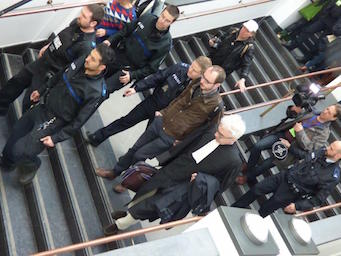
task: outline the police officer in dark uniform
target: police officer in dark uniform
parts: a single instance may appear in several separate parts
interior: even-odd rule
[[[234,71],[241,69],[240,75],[240,79],[235,85],[235,87],[239,87],[241,91],[245,91],[245,80],[247,77],[249,72],[250,66],[254,57],[254,45],[253,43],[255,34],[258,29],[258,25],[253,19],[243,23],[242,29],[232,28],[229,32],[219,37],[216,36],[208,41],[211,47],[210,56],[214,65],[219,65],[223,67],[227,75],[231,74]]]
[[[245,208],[258,197],[270,193],[274,193],[271,198],[262,203],[259,210],[259,214],[264,217],[272,213],[279,208],[285,207],[285,212],[293,214],[298,210],[307,210],[322,204],[331,192],[340,181],[340,170],[339,161],[341,158],[341,141],[336,141],[327,147],[310,153],[306,153],[304,160],[296,164],[291,168],[275,175],[267,178],[253,187],[245,194],[233,204],[230,206],[235,207]]]
[[[168,5],[158,18],[152,14],[148,13],[131,23],[127,23],[123,29],[116,33],[103,42],[111,46],[115,51],[118,60],[110,66],[106,75],[108,87],[110,93],[115,91],[121,88],[132,80],[140,80],[157,71],[159,66],[168,53],[171,47],[172,39],[169,30],[169,26],[176,20],[179,15],[179,11],[177,7],[172,5]]]
[[[291,36],[292,40],[287,43],[282,43],[288,50],[292,50],[298,47],[305,55],[302,57],[295,56],[297,61],[304,62],[312,58],[316,54],[320,51],[325,51],[327,44],[327,39],[325,36],[333,34],[336,36],[341,36],[341,2],[338,0],[320,0],[318,4],[323,5],[322,10],[308,23],[301,28],[296,26],[295,30]],[[313,45],[309,39],[314,33],[320,33],[319,41]],[[306,44],[309,48],[308,52],[305,47],[301,47]]]
[[[12,132],[3,150],[3,154],[1,158],[1,166],[6,169],[10,170],[19,165],[26,172],[20,177],[20,182],[24,184],[28,183],[34,178],[35,174],[41,163],[40,159],[36,156],[46,147],[54,147],[55,144],[70,138],[89,118],[103,101],[108,98],[108,93],[104,78],[104,73],[107,64],[113,61],[114,51],[102,43],[87,56],[83,56],[74,61],[64,72],[60,72],[48,81],[49,82],[33,93],[32,99],[38,103],[24,114],[13,127]]]
[[[5,115],[8,110],[9,104],[13,102],[26,88],[30,88],[26,91],[23,103],[23,113],[31,106],[30,97],[31,93],[36,90],[54,74],[62,70],[75,59],[83,55],[88,55],[91,50],[95,48],[95,27],[102,20],[104,13],[103,8],[97,4],[92,4],[82,8],[80,16],[67,27],[54,37],[52,41],[41,49],[39,53],[39,58],[35,61],[25,66],[19,73],[12,77],[0,91],[0,114]]]
[[[150,124],[154,118],[155,112],[164,108],[177,96],[184,90],[191,80],[199,79],[203,72],[213,64],[210,59],[200,55],[190,66],[189,64],[181,63],[173,65],[163,70],[160,70],[154,74],[136,83],[134,87],[127,90],[124,95],[129,96],[147,89],[154,88],[155,89],[152,95],[148,97],[139,104],[125,116],[98,130],[94,133],[88,135],[88,140],[91,145],[97,146],[109,137],[115,134],[127,129],[144,120],[149,119]]]

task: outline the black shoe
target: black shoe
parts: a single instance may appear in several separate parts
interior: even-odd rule
[[[304,56],[297,56],[295,55],[294,57],[297,62],[302,63],[306,63],[307,62],[307,58]]]
[[[15,169],[15,165],[14,165],[7,163],[3,157],[4,156],[0,156],[0,167],[1,167],[3,171],[9,172],[14,170]]]
[[[289,50],[290,50],[290,51],[295,49],[296,47],[297,49],[297,44],[292,41],[287,42],[281,43],[281,44]]]
[[[87,131],[85,135],[85,141],[89,144],[95,147],[96,147],[102,143],[104,141],[99,141],[95,133],[89,134],[91,133]]]
[[[122,218],[126,216],[127,216],[127,212],[125,211],[114,211],[111,213],[111,217],[115,220]]]
[[[38,157],[36,163],[27,163],[20,165],[21,175],[19,178],[19,182],[23,185],[26,185],[32,182],[32,181],[36,175],[37,172],[41,164],[41,161]]]
[[[115,235],[119,232],[119,230],[116,224],[111,224],[104,228],[104,233],[106,236]]]

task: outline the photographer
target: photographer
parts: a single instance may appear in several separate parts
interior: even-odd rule
[[[274,143],[281,141],[285,145],[291,144],[288,155],[285,160],[285,165],[287,166],[292,163],[298,158],[296,154],[293,154],[294,148],[306,151],[312,151],[326,145],[330,132],[330,122],[335,120],[341,117],[341,104],[337,104],[328,107],[325,109],[318,115],[311,114],[304,117],[305,118],[302,122],[298,122],[289,129],[267,135],[255,144],[250,151],[250,156],[246,168],[242,171],[247,174],[236,178],[236,183],[240,185],[247,183],[254,184],[257,182],[256,177],[261,174],[266,170],[275,166],[274,161],[276,156],[272,155],[259,165],[257,165],[262,150],[271,149]]]
[[[289,169],[267,178],[253,187],[233,204],[230,206],[234,207],[245,208],[254,201],[258,197],[272,192],[273,194],[269,199],[262,203],[258,212],[263,218],[272,213],[276,210],[283,207],[286,213],[293,214],[298,210],[307,210],[322,204],[331,192],[340,181],[340,170],[339,161],[341,158],[341,141],[335,141],[329,146],[310,153],[306,153],[303,161],[294,165],[293,167]]]

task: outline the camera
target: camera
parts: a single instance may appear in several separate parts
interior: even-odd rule
[[[321,86],[315,83],[312,83],[308,85],[303,84],[296,87],[296,91],[292,99],[295,105],[304,109],[309,112],[312,112],[312,107],[321,99],[325,99],[325,95],[320,95]]]

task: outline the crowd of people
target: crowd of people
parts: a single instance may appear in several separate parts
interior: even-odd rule
[[[147,219],[151,221],[160,218],[162,223],[183,218],[191,211],[195,214],[207,213],[216,195],[224,191],[235,182],[241,185],[247,182],[254,186],[231,206],[246,207],[259,196],[272,192],[272,197],[261,205],[259,212],[263,218],[281,207],[288,213],[309,209],[322,203],[340,180],[341,141],[336,141],[328,146],[327,142],[330,132],[330,124],[341,116],[341,106],[337,104],[330,106],[317,115],[307,115],[301,121],[266,136],[254,145],[247,164],[243,164],[236,142],[246,131],[245,123],[238,114],[223,116],[224,105],[218,89],[232,71],[240,71],[240,79],[235,85],[245,91],[245,83],[254,54],[254,38],[259,26],[255,20],[246,21],[238,28],[234,28],[221,35],[212,37],[208,43],[211,49],[208,56],[200,56],[191,63],[178,63],[161,70],[158,69],[173,45],[169,29],[171,25],[180,15],[177,6],[168,5],[158,17],[149,12],[139,16],[129,0],[110,0],[104,8],[96,3],[83,7],[78,18],[56,35],[39,53],[39,58],[26,66],[0,89],[0,114],[5,116],[11,103],[26,89],[22,107],[23,115],[15,124],[0,157],[1,169],[10,171],[19,166],[22,171],[20,181],[23,185],[31,183],[41,164],[38,154],[46,148],[52,148],[58,143],[72,137],[110,94],[132,82],[132,86],[124,92],[125,97],[154,87],[153,92],[125,116],[98,130],[87,134],[87,142],[95,148],[111,136],[129,128],[144,120],[149,119],[148,127],[132,147],[118,161],[112,169],[98,168],[94,171],[100,177],[112,180],[136,163],[168,152],[169,159],[154,175],[139,188],[126,211],[117,211],[112,214],[115,223],[105,228],[105,235],[114,234],[127,228],[137,221]],[[258,165],[262,150],[270,149],[275,142],[280,142],[288,151],[287,158],[279,164],[273,156]],[[256,177],[275,165],[282,167],[280,173],[257,183]],[[114,188],[119,193],[126,189],[122,184]],[[25,145],[30,145],[29,151]]]

